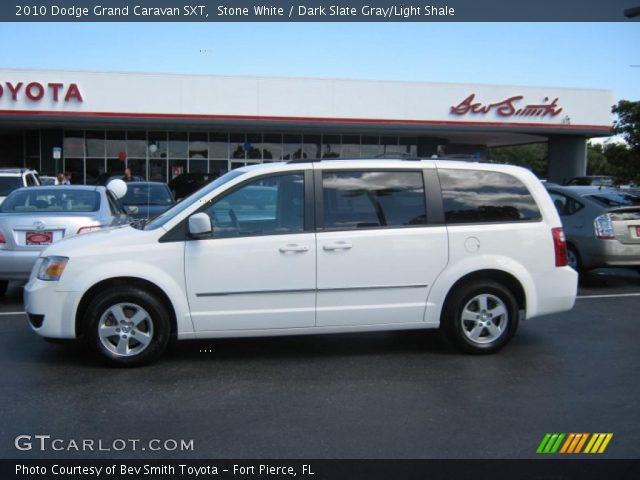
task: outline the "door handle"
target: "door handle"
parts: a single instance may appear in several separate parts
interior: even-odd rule
[[[323,250],[327,251],[348,250],[352,248],[354,246],[351,244],[343,241],[339,241],[337,242],[323,245]]]
[[[310,249],[306,246],[297,244],[287,244],[280,247],[279,250],[282,253],[302,253],[307,251]]]

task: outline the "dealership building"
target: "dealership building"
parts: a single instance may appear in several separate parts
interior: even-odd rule
[[[127,165],[136,174],[151,180],[166,181],[183,172],[207,172],[215,175],[248,164],[306,158],[380,158],[396,156],[429,157],[439,155],[486,158],[486,147],[548,142],[548,179],[557,181],[586,174],[586,139],[610,135],[614,94],[607,90],[522,86],[362,80],[98,72],[0,69],[0,167],[28,167],[50,175],[63,171],[71,171],[73,183],[90,183],[102,172],[120,173]]]

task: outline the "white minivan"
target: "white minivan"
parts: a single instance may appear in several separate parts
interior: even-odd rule
[[[452,343],[467,353],[492,353],[503,347],[513,336],[520,320],[571,309],[577,293],[577,273],[567,265],[566,246],[558,213],[541,183],[527,170],[512,166],[442,160],[301,160],[244,167],[225,174],[147,224],[115,228],[66,239],[47,247],[38,261],[25,288],[25,306],[32,329],[43,337],[59,339],[83,338],[99,357],[112,365],[129,366],[152,362],[162,354],[171,338],[186,339],[441,328]]]

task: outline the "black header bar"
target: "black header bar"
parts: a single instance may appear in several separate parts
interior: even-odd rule
[[[495,480],[558,480],[569,479],[592,480],[608,478],[619,480],[628,480],[640,478],[640,460],[580,459],[555,460],[541,458],[530,460],[291,460],[275,459],[249,460],[245,459],[231,460],[26,460],[0,460],[0,478],[7,480],[19,479],[28,480],[94,479],[167,480],[189,479],[244,480],[351,480],[357,479],[376,480],[448,480],[452,479]]]
[[[640,8],[640,0],[436,0],[406,0],[402,1],[376,0],[365,1],[333,0],[229,0],[225,1],[195,0],[17,0],[0,2],[0,21],[5,22],[620,22],[640,20],[640,16],[632,14]]]

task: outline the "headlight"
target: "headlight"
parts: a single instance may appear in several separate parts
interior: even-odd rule
[[[44,258],[37,275],[37,279],[48,281],[58,281],[60,278],[68,262],[68,257],[54,256]]]

